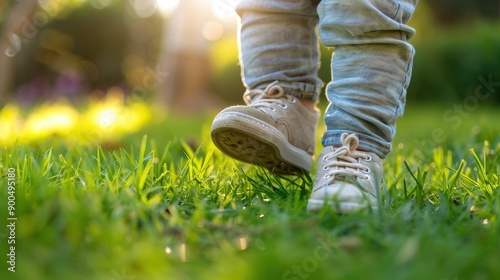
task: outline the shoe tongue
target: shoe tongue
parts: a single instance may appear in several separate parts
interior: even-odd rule
[[[338,148],[340,147],[338,146],[328,146],[327,148],[326,146],[325,153],[332,153]]]

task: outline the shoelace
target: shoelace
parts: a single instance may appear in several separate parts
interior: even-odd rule
[[[285,109],[289,106],[283,101],[287,100],[291,103],[296,103],[296,98],[292,96],[286,95],[282,87],[277,85],[278,81],[275,81],[267,86],[264,90],[258,89],[246,91],[244,95],[244,99],[247,105],[258,108],[263,107],[275,111],[273,104],[277,104],[281,108]]]
[[[322,159],[327,162],[323,168],[326,170],[331,170],[323,177],[332,179],[328,182],[330,184],[334,182],[336,176],[341,175],[348,175],[357,177],[363,179],[369,179],[370,169],[360,163],[360,159],[366,161],[370,161],[371,157],[364,152],[356,150],[359,145],[359,140],[355,134],[351,134],[343,133],[341,137],[342,146],[327,154]]]

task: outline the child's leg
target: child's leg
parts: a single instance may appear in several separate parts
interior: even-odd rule
[[[286,93],[309,99],[318,100],[323,84],[317,75],[319,67],[319,59],[318,42],[315,30],[318,20],[317,11],[311,0],[241,0],[237,7],[237,11],[241,18],[239,38],[240,56],[243,81],[248,90],[263,88],[275,81],[279,81],[279,85],[284,89]]]
[[[248,106],[235,106],[227,108],[217,115],[213,122],[211,134],[214,144],[227,155],[242,161],[264,166],[276,173],[290,174],[311,171],[315,149],[315,134],[319,113],[313,104],[319,97],[322,86],[321,80],[317,77],[319,52],[315,29],[319,20],[312,0],[241,0],[236,10],[241,17],[240,46],[240,58],[243,80],[247,89],[244,98]]]
[[[389,153],[396,128],[395,120],[403,114],[406,92],[410,80],[414,48],[406,42],[414,34],[414,30],[405,25],[414,11],[417,0],[323,0],[318,7],[320,19],[319,29],[322,42],[326,45],[336,49],[332,63],[333,80],[327,87],[327,95],[331,103],[325,115],[327,130],[323,138],[323,146],[339,145],[342,133],[357,133],[361,149],[372,152],[383,158]]]
[[[415,8],[417,0],[322,0],[318,7],[320,36],[324,44],[336,48],[332,63],[332,81],[327,87],[327,94],[331,103],[325,115],[327,130],[324,134],[322,141],[325,148],[321,151],[318,161],[317,173],[308,205],[308,210],[317,211],[327,204],[340,212],[346,212],[368,207],[376,209],[379,203],[381,183],[383,179],[383,166],[380,158],[385,158],[390,151],[396,128],[395,120],[403,114],[406,92],[410,79],[414,49],[407,41],[415,31],[406,25]]]

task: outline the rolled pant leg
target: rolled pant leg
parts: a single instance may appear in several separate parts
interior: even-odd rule
[[[289,94],[308,99],[318,100],[323,84],[317,74],[319,67],[319,51],[316,30],[318,19],[316,7],[311,0],[241,0],[237,7],[237,11],[241,18],[239,38],[240,46],[240,63],[242,67],[242,78],[247,89],[265,88],[269,84],[275,81],[279,81],[281,87]]]
[[[325,115],[326,131],[322,140],[324,146],[339,145],[341,133],[356,133],[360,140],[360,148],[375,153],[384,159],[390,151],[396,128],[396,119],[403,115],[407,88],[410,81],[414,48],[406,41],[414,35],[414,30],[406,25],[414,11],[418,0],[322,0],[318,8],[320,37],[324,45],[335,48],[332,63],[332,82],[327,85],[327,94],[330,104]]]

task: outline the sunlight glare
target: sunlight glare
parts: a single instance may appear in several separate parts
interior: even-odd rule
[[[156,0],[159,10],[165,15],[167,16],[173,13],[177,7],[180,1],[181,0]]]
[[[212,3],[212,11],[215,16],[220,19],[225,19],[233,17],[236,15],[235,10],[235,8],[239,0],[213,0]]]
[[[65,135],[70,133],[77,123],[78,117],[78,113],[74,108],[67,104],[62,103],[62,104],[49,105],[43,106],[33,112],[27,120],[26,122],[25,129],[28,137],[33,138],[42,138],[54,134],[58,134]]]
[[[117,119],[117,111],[112,108],[107,108],[99,113],[97,116],[97,122],[101,128],[107,128],[113,125]]]
[[[21,117],[20,111],[18,107],[11,104],[7,104],[0,112],[0,131],[3,131],[0,134],[0,143],[4,144],[11,140],[15,139],[19,135],[23,121]]]

